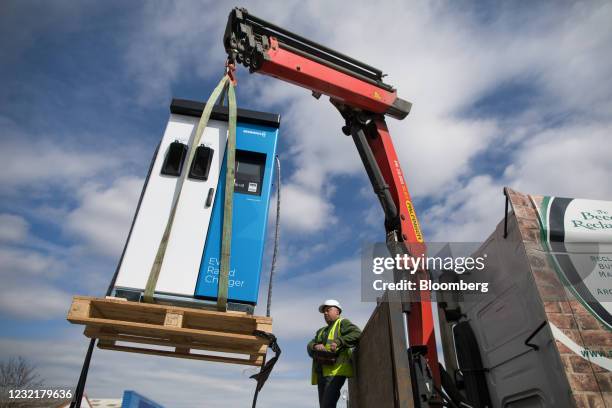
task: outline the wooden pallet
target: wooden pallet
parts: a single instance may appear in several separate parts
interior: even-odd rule
[[[72,323],[85,325],[85,336],[98,339],[98,348],[181,358],[259,366],[263,364],[267,349],[267,341],[252,334],[255,329],[271,333],[272,319],[268,317],[252,316],[242,312],[224,312],[164,305],[141,303],[114,298],[99,298],[75,296],[67,318]],[[198,352],[203,351],[225,353],[221,355]],[[138,345],[158,346],[156,347],[143,347]]]

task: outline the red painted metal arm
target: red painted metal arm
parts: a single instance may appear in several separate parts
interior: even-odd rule
[[[407,253],[416,257],[426,255],[426,247],[416,214],[400,164],[384,119],[380,118],[375,121],[377,137],[368,137],[367,140],[382,174],[389,187],[390,192],[398,210],[400,220],[398,237],[405,248]],[[427,345],[427,356],[435,383],[440,385],[437,351],[430,291],[419,291],[415,301],[410,303],[410,312],[408,316],[408,332],[410,345]],[[416,281],[429,279],[429,273],[425,270],[419,270],[415,275]]]
[[[384,119],[375,119],[377,137],[368,137],[367,140],[382,174],[389,186],[393,198],[398,210],[400,219],[400,239],[406,243],[410,254],[417,256],[425,253],[426,249],[416,214],[406,182],[390,135]]]
[[[256,72],[274,77],[310,90],[316,93],[324,94],[353,107],[376,113],[384,114],[394,103],[398,98],[395,90],[389,91],[317,62],[282,48],[275,38],[271,38],[269,48],[260,67]]]
[[[248,67],[250,71],[272,76],[310,90],[317,96],[324,94],[335,100],[362,111],[388,115],[398,119],[404,119],[410,111],[411,104],[397,96],[396,90],[391,86],[383,82],[384,74],[378,69],[302,37],[252,15],[245,10],[236,8],[230,13],[224,36],[224,45],[230,60]]]

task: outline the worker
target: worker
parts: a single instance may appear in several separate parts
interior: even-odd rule
[[[319,329],[312,340],[308,344],[307,349],[309,356],[313,358],[312,373],[312,385],[317,385],[320,408],[335,408],[340,396],[340,391],[347,378],[353,376],[353,368],[351,360],[352,350],[357,344],[362,331],[347,319],[340,317],[343,309],[337,300],[329,299],[319,306],[319,311],[323,316],[327,325]]]

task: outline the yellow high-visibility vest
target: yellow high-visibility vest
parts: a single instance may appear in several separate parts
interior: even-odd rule
[[[353,377],[353,369],[351,359],[352,350],[349,348],[345,348],[338,354],[335,365],[322,365],[322,374],[324,377],[331,376],[338,376]],[[324,344],[326,350],[331,351],[330,345],[338,338],[342,318],[338,318],[334,323],[328,334],[327,338]],[[312,385],[316,385],[318,381],[314,360],[313,360],[311,381]],[[317,333],[316,339],[318,344],[322,342],[322,336],[325,328],[321,328]]]

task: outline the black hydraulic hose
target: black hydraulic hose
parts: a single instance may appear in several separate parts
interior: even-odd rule
[[[351,127],[351,134],[361,159],[365,167],[366,171],[375,193],[379,199],[385,215],[385,219],[387,227],[397,221],[398,215],[398,211],[388,186],[377,163],[373,153],[367,141],[363,126],[356,122]]]
[[[78,383],[74,395],[72,402],[71,400],[70,408],[80,408],[83,395],[84,391],[85,384],[87,377],[90,363],[95,343],[95,339],[91,339],[84,360]]]

